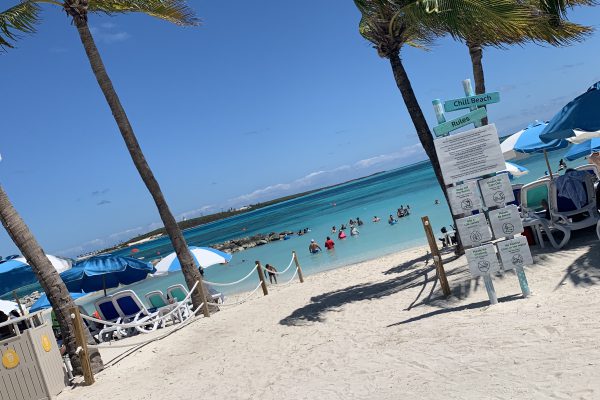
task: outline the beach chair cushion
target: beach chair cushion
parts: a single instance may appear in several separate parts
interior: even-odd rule
[[[548,186],[542,185],[530,189],[526,191],[526,203],[528,208],[538,211],[544,209],[542,205],[542,200],[548,201],[548,197],[549,193],[548,190]]]
[[[110,321],[114,321],[120,317],[119,313],[112,301],[112,297],[106,297],[96,301],[95,306],[100,316],[103,320]]]
[[[184,301],[187,296],[187,292],[184,288],[179,285],[171,288],[169,292],[170,296],[172,297],[179,302]]]
[[[145,296],[151,306],[152,307],[158,309],[160,308],[169,306],[169,304],[163,293],[160,291],[154,291],[149,293]]]

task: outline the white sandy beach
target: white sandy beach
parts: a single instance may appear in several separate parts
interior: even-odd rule
[[[516,276],[512,273],[493,279],[501,303],[489,308],[483,280],[471,280],[463,257],[445,265],[454,296],[445,301],[440,295],[439,285],[434,285],[435,271],[423,247],[307,277],[305,284],[296,283],[283,288],[270,287],[271,293],[264,298],[258,295],[247,303],[218,312],[208,319],[201,319],[158,342],[152,343],[115,362],[97,376],[93,386],[65,390],[57,399],[367,399],[600,399],[600,285],[600,243],[590,235],[573,239],[563,251],[533,247],[536,264],[526,269],[533,296],[523,300]],[[105,363],[114,357],[114,352],[104,352]]]

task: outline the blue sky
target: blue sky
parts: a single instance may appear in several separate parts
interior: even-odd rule
[[[359,14],[350,0],[294,2],[266,1],[192,2],[203,23],[199,28],[182,28],[143,15],[90,16],[90,24],[107,68],[146,155],[177,219],[283,196],[425,159],[388,65],[357,32]],[[3,89],[0,180],[12,201],[48,253],[74,256],[88,250],[107,246],[160,226],[158,214],[129,157],[115,123],[94,78],[75,29],[61,10],[48,6],[37,34],[21,38],[18,48],[0,56],[0,85]],[[516,131],[534,119],[548,119],[561,107],[600,78],[600,38],[596,34],[583,43],[566,48],[531,46],[485,50],[484,63],[488,90],[501,91],[502,102],[489,108],[489,115],[502,135]],[[403,60],[430,126],[435,122],[430,100],[459,97],[462,93],[461,81],[472,74],[466,46],[443,38],[429,52],[408,48],[403,51]],[[600,8],[577,9],[569,15],[575,21],[595,26],[600,19]],[[18,252],[3,229],[0,233],[0,255]]]

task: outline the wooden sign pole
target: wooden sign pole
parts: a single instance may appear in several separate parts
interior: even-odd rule
[[[304,283],[303,273],[297,255],[295,251],[292,251],[293,256],[296,267],[298,272],[298,276],[301,283]]]
[[[444,269],[443,264],[431,226],[428,216],[425,216],[421,218],[428,241],[433,258],[436,269],[438,279],[439,279],[442,290],[445,296],[450,296],[451,292]]]
[[[258,276],[259,274],[259,279],[261,283],[263,293],[265,296],[268,295],[268,291],[266,282],[265,278],[260,261],[256,261]]]
[[[78,354],[82,367],[84,375],[85,384],[89,386],[95,382],[89,356],[83,324],[79,309],[75,307],[68,309],[73,322],[75,333],[75,338],[78,349]]]

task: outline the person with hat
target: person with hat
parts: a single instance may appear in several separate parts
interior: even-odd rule
[[[313,254],[315,254],[321,251],[322,251],[321,247],[316,243],[314,239],[311,239],[311,243],[309,245],[309,252]]]

